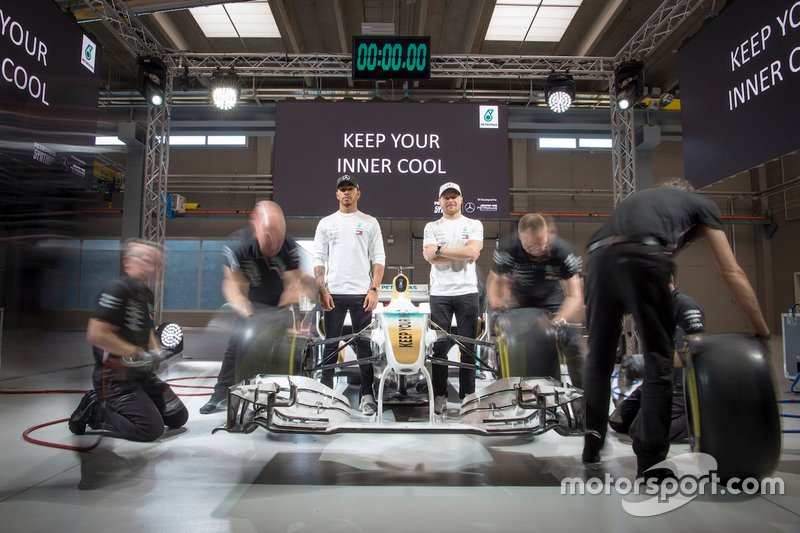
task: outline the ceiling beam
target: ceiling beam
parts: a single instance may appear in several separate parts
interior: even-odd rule
[[[471,12],[475,13],[472,23],[471,30],[466,32],[465,42],[462,49],[468,54],[476,54],[480,52],[495,6],[495,0],[477,0],[478,4],[477,9],[472,9]],[[465,78],[455,80],[454,86],[457,90],[468,81]]]
[[[191,48],[181,32],[167,13],[161,12],[152,14],[152,18],[155,23],[161,30],[172,48],[176,50],[182,50],[187,51],[191,49]]]
[[[284,0],[270,0],[269,5],[282,37],[284,38],[284,43],[288,45],[287,48],[290,52],[297,54],[301,53],[302,45],[299,40],[289,15],[287,7]]]
[[[344,18],[341,0],[333,0],[333,5],[338,36],[340,47],[340,51],[343,53],[349,53],[347,34],[345,29]]]
[[[612,22],[619,14],[622,8],[625,4],[627,0],[608,0],[600,13],[596,18],[594,23],[581,42],[576,52],[576,56],[586,56],[596,45],[599,41],[607,32]]]
[[[418,16],[416,32],[416,36],[424,36],[426,28],[428,12],[428,8],[429,4],[428,0],[417,0],[418,10]]]

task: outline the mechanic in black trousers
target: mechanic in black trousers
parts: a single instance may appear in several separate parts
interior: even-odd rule
[[[487,292],[490,309],[499,310],[515,307],[529,307],[543,309],[551,313],[553,324],[565,327],[565,356],[572,384],[578,388],[582,388],[582,369],[586,352],[586,345],[577,328],[567,326],[567,322],[579,322],[582,318],[583,305],[582,288],[579,274],[582,264],[581,259],[574,254],[570,245],[556,235],[555,229],[541,214],[525,214],[519,221],[517,233],[500,244],[493,254],[493,265],[487,279]],[[562,287],[561,280],[565,280],[566,294]]]
[[[674,283],[670,283],[671,299],[671,307],[676,324],[674,344],[676,350],[682,349],[684,336],[705,332],[705,318],[701,307],[696,300],[682,293],[675,287]],[[671,418],[669,437],[670,442],[686,441],[689,435],[683,385],[683,374],[681,362],[676,352],[674,357]],[[609,425],[615,432],[636,435],[640,425],[639,413],[641,402],[641,389],[637,388],[619,404],[609,418]],[[626,366],[627,358],[639,358],[638,354],[624,356],[621,373],[628,373],[627,380],[640,379],[643,360],[631,366]]]
[[[156,339],[153,328],[152,309],[154,298],[149,283],[161,267],[163,260],[163,249],[155,243],[138,239],[126,240],[123,251],[123,275],[120,279],[109,282],[101,289],[95,310],[87,328],[87,340],[92,344],[95,361],[93,376],[93,389],[84,396],[67,424],[71,432],[78,435],[84,434],[87,424],[90,428],[107,430],[114,436],[136,441],[153,441],[163,434],[165,427],[178,428],[184,425],[188,419],[188,410],[166,382],[158,378],[155,373],[159,365],[167,355]]]
[[[284,307],[298,303],[303,289],[304,278],[299,268],[299,256],[296,242],[286,235],[286,224],[282,210],[276,202],[263,201],[256,204],[250,219],[252,233],[233,249],[225,247],[225,261],[222,291],[226,301],[236,315],[236,322],[223,357],[221,369],[211,398],[200,409],[200,414],[209,414],[226,405],[228,388],[234,385],[237,365],[237,353],[242,334],[247,328],[251,316],[261,307]]]
[[[641,396],[641,427],[633,438],[633,448],[637,458],[637,476],[656,476],[660,473],[644,474],[648,469],[665,459],[669,448],[669,432],[671,417],[674,318],[670,302],[669,283],[673,268],[673,255],[696,237],[706,237],[722,278],[759,337],[768,337],[769,331],[750,283],[737,261],[727,240],[717,205],[692,191],[686,180],[675,180],[667,186],[640,191],[630,196],[617,206],[609,221],[595,234],[588,244],[587,319],[589,334],[589,352],[584,373],[587,430],[582,457],[584,464],[598,463],[605,438],[609,413],[610,386],[623,313],[632,313],[643,342],[645,365]]]

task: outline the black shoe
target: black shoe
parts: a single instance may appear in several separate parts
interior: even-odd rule
[[[582,463],[588,466],[592,466],[597,465],[601,463],[601,459],[600,455],[598,451],[593,451],[584,449],[582,456]]]
[[[68,422],[68,426],[71,432],[76,435],[82,435],[85,433],[87,424],[90,424],[97,407],[99,406],[99,399],[95,391],[90,391],[84,395],[75,411],[72,414]]]
[[[206,404],[202,406],[199,410],[200,414],[209,414],[214,412],[226,406],[227,400],[226,398],[217,396],[218,395],[212,395]]]
[[[643,472],[637,473],[636,478],[644,480],[646,482],[653,481],[657,484],[661,484],[668,479],[677,480],[675,473],[670,468],[651,468]]]

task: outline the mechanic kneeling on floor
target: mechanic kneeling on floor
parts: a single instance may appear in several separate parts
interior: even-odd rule
[[[155,372],[167,354],[156,340],[151,312],[155,297],[148,284],[161,267],[163,260],[163,249],[155,243],[137,239],[126,240],[123,251],[123,277],[106,284],[101,291],[94,313],[88,324],[87,339],[92,345],[95,362],[93,377],[94,389],[85,395],[67,423],[71,432],[78,435],[84,434],[87,424],[90,428],[108,430],[111,435],[137,441],[153,441],[163,434],[165,427],[178,428],[184,425],[188,418],[188,410],[167,384],[156,376]]]
[[[701,307],[697,301],[678,290],[672,281],[670,285],[672,311],[676,324],[674,345],[676,350],[681,350],[686,335],[701,333],[705,332],[705,318]],[[683,374],[681,362],[676,353],[674,357],[671,421],[668,439],[672,442],[686,442],[689,437],[686,408],[683,386]],[[639,415],[641,403],[641,391],[639,387],[623,400],[609,417],[609,425],[615,432],[636,435],[641,421]],[[626,379],[629,383],[632,379],[641,378],[644,367],[644,358],[636,354],[624,356],[621,374],[626,374]],[[632,358],[636,358],[635,362],[629,363]]]

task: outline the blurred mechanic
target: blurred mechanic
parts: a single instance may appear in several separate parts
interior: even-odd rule
[[[303,276],[299,268],[299,256],[296,242],[286,235],[286,223],[282,210],[278,204],[271,200],[257,203],[250,217],[251,234],[234,248],[225,247],[225,262],[222,289],[224,298],[236,315],[236,323],[223,357],[221,369],[211,398],[200,409],[201,414],[211,413],[226,405],[228,388],[235,383],[238,350],[242,334],[247,329],[250,318],[260,307],[284,307],[298,303],[303,289]]]
[[[671,299],[671,306],[676,324],[674,346],[677,351],[683,347],[683,339],[687,335],[705,332],[705,318],[701,307],[697,301],[677,290],[674,283],[670,283]],[[674,359],[672,394],[671,422],[669,434],[669,441],[674,442],[685,441],[689,436],[686,409],[683,386],[683,374],[681,361],[676,352]],[[636,434],[640,420],[638,416],[641,403],[641,391],[638,387],[625,399],[619,404],[609,418],[609,424],[611,428],[620,433]],[[630,372],[638,375],[644,367],[638,361],[631,365],[638,368],[626,367],[627,358],[637,357],[637,354],[625,356],[622,372]]]
[[[479,290],[475,264],[483,247],[483,226],[481,222],[462,215],[461,211],[463,200],[461,186],[451,181],[440,186],[438,201],[441,207],[442,217],[435,221],[427,223],[424,229],[423,246],[423,256],[431,265],[429,293],[430,297],[431,321],[448,333],[455,314],[458,335],[474,339],[478,333],[479,301]],[[432,375],[435,413],[442,414],[446,408],[448,381],[448,365],[432,364]],[[475,391],[475,370],[467,368],[459,368],[459,395],[461,399]],[[451,341],[446,338],[433,344],[433,357],[446,360]],[[474,355],[461,351],[461,363],[475,364]]]
[[[666,458],[669,448],[669,433],[671,417],[674,317],[670,300],[669,283],[673,268],[673,255],[696,238],[705,236],[724,281],[759,336],[768,337],[769,331],[750,283],[737,261],[726,238],[718,207],[707,198],[691,192],[691,186],[684,180],[675,180],[666,186],[640,191],[628,197],[616,207],[610,219],[591,239],[587,248],[590,254],[587,282],[587,319],[589,331],[589,352],[584,374],[587,431],[582,458],[584,463],[598,463],[607,428],[610,384],[623,313],[632,313],[644,346],[644,377],[641,390],[640,426],[633,437],[633,448],[637,458],[637,476],[658,478],[669,475],[665,472],[644,472]]]
[[[341,336],[346,315],[349,311],[353,331],[358,332],[371,324],[373,311],[377,306],[380,287],[384,272],[385,254],[380,226],[375,218],[358,210],[358,202],[361,196],[361,189],[355,177],[346,174],[339,177],[336,182],[336,197],[339,203],[338,211],[322,219],[317,226],[314,241],[314,272],[324,316],[325,335],[329,338]],[[373,415],[378,410],[373,389],[374,374],[372,363],[359,364],[361,381],[359,409],[366,415]],[[369,340],[360,338],[355,342],[358,360],[373,356]],[[338,345],[327,345],[323,357],[323,365],[332,364],[337,361]],[[333,388],[334,368],[322,371],[322,384]]]
[[[583,297],[579,273],[582,265],[580,258],[573,253],[571,246],[558,236],[541,214],[525,214],[519,221],[517,233],[499,244],[493,255],[493,265],[487,280],[487,291],[490,308],[496,310],[520,307],[529,307],[543,309],[551,313],[553,324],[563,329],[565,336],[565,355],[571,380],[575,387],[582,388],[582,367],[586,352],[586,345],[578,329],[567,324],[583,321]],[[562,279],[566,288],[562,287]]]
[[[149,285],[163,264],[163,249],[155,243],[138,239],[130,239],[123,245],[123,277],[106,284],[100,292],[95,310],[87,328],[87,340],[92,345],[95,364],[93,375],[93,389],[84,396],[70,418],[68,424],[70,431],[78,436],[84,434],[87,424],[90,428],[107,430],[114,436],[137,441],[153,441],[163,434],[165,427],[178,428],[184,425],[188,418],[188,410],[168,385],[154,374],[167,354],[163,351],[154,334],[152,312],[154,297]]]

